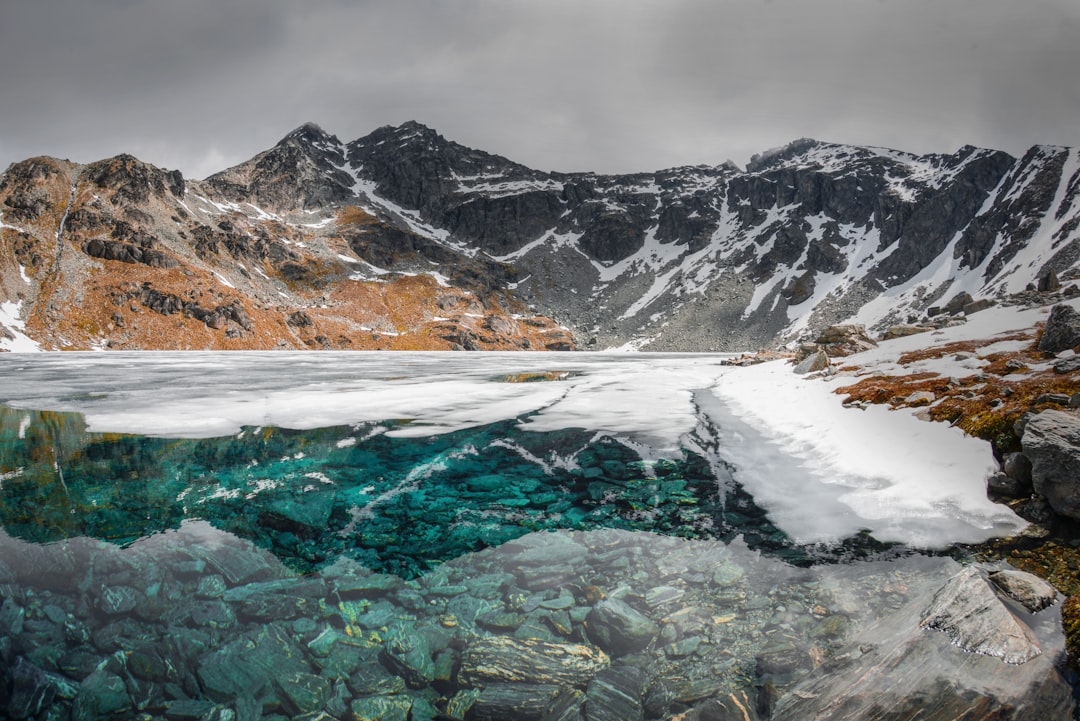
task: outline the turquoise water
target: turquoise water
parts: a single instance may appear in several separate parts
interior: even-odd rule
[[[449,559],[541,530],[615,528],[660,532],[687,537],[729,537],[742,530],[729,523],[736,510],[725,516],[726,496],[704,459],[688,453],[679,457],[642,460],[634,450],[612,438],[571,430],[547,433],[521,433],[513,420],[430,437],[396,438],[385,435],[395,422],[296,431],[278,428],[245,428],[233,437],[202,439],[165,439],[135,435],[87,433],[78,414],[16,410],[0,406],[0,473],[5,474],[0,523],[14,537],[43,544],[80,535],[124,545],[197,518],[257,544],[300,573],[315,570],[344,555],[374,570],[410,578]],[[784,536],[767,524],[755,529],[747,512],[762,524],[763,513],[748,507],[738,519],[758,542],[783,547]]]
[[[0,408],[0,716],[18,719],[398,719],[625,721],[629,719],[781,719],[791,700],[810,699],[841,668],[867,674],[853,659],[907,637],[889,619],[915,617],[937,587],[959,568],[955,560],[877,543],[868,534],[806,548],[789,539],[736,483],[715,450],[721,433],[693,410],[693,389],[710,376],[713,361],[676,357],[644,367],[622,359],[605,366],[524,356],[447,365],[446,356],[338,357],[326,366],[304,354],[293,366],[266,354],[240,357],[170,354],[142,358],[74,356],[42,363],[5,359]],[[964,658],[945,640],[904,680],[922,694],[956,666],[1030,700],[1011,702],[1022,718],[1064,718],[1061,683],[1030,693],[1025,681]],[[1036,631],[1050,650],[1062,647],[1051,609],[1038,618]],[[567,389],[582,380],[598,392],[576,401]],[[1047,652],[1037,672],[1051,675],[1060,651]],[[551,421],[552,408],[561,402],[563,427]]]

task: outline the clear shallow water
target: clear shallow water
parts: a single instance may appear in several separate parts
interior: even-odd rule
[[[421,354],[101,354],[0,358],[0,584],[1,704],[12,718],[255,718],[324,712],[335,718],[572,718],[586,708],[590,719],[665,718],[714,702],[770,712],[778,698],[846,649],[862,628],[920,602],[958,568],[954,560],[922,557],[857,534],[827,545],[799,546],[734,481],[722,447],[733,435],[699,407],[700,393],[723,375],[719,356],[616,356]],[[1052,648],[1061,646],[1050,620],[1042,631]],[[856,565],[820,564],[862,558]]]

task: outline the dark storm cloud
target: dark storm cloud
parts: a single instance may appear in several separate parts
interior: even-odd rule
[[[36,154],[59,155],[83,162],[125,151],[196,178],[247,158],[309,119],[349,141],[381,125],[416,118],[451,138],[543,169],[625,171],[694,163],[745,162],[751,154],[802,136],[926,152],[949,152],[968,142],[1018,152],[1037,142],[1080,145],[1080,92],[1074,69],[1080,66],[1080,3],[1070,0],[862,0],[406,0],[12,0],[0,6],[0,166]]]

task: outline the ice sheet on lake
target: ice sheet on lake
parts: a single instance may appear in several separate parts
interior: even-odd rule
[[[235,434],[245,426],[278,426],[301,429],[397,420],[392,436],[422,437],[518,418],[523,432],[575,428],[624,436],[641,444],[645,452],[659,456],[689,445],[687,437],[703,424],[717,426],[718,455],[735,467],[734,475],[785,532],[802,542],[833,541],[867,528],[878,538],[934,548],[958,541],[972,542],[1021,529],[1024,524],[1007,508],[987,501],[984,483],[992,462],[989,445],[944,425],[922,422],[903,412],[845,409],[827,383],[807,382],[781,363],[739,369],[723,366],[724,355],[663,354],[265,352],[261,353],[163,353],[67,354],[0,357],[0,400],[16,407],[84,413],[90,430],[176,437],[208,437]],[[517,374],[566,372],[562,381],[512,382]]]

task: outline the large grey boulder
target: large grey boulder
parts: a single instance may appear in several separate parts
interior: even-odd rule
[[[1047,410],[1032,417],[1025,425],[1021,441],[1024,454],[1031,462],[1032,481],[1035,492],[1044,496],[1052,509],[1060,515],[1080,520],[1080,418],[1068,411]]]
[[[1064,304],[1059,304],[1052,307],[1042,338],[1038,345],[1038,350],[1054,353],[1062,352],[1080,345],[1080,313],[1071,306]]]

